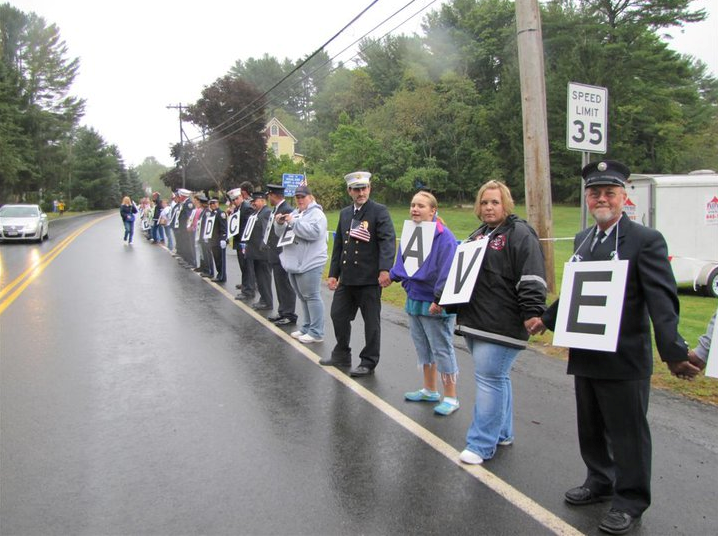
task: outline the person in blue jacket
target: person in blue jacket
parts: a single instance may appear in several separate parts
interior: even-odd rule
[[[404,393],[405,400],[416,402],[440,402],[441,396],[437,389],[437,370],[441,375],[444,393],[444,400],[434,407],[434,412],[441,415],[450,415],[460,408],[456,390],[458,367],[453,342],[455,315],[446,313],[438,304],[456,248],[456,238],[437,215],[438,205],[435,196],[425,190],[414,194],[410,207],[410,216],[413,223],[434,222],[433,240],[429,251],[417,255],[419,244],[411,239],[407,242],[407,251],[400,249],[390,275],[392,281],[400,281],[407,294],[405,309],[409,317],[410,333],[418,355],[418,361],[423,373],[423,386],[420,390]],[[410,257],[414,257],[409,264],[409,274],[405,263]]]

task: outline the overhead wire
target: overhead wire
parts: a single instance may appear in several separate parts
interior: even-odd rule
[[[312,79],[313,75],[373,32],[382,26],[416,1],[412,0],[397,11],[357,39],[351,43],[341,51],[318,66],[314,70],[307,74],[296,83],[301,83],[308,79]],[[439,0],[433,0],[386,32],[367,48],[375,46],[383,39],[427,9]],[[249,127],[249,123],[244,125],[220,138],[213,139],[209,143],[221,141]],[[231,126],[239,124],[258,110],[250,110],[244,115],[231,123]],[[291,88],[287,88],[282,94],[276,96],[270,100],[276,103],[285,101],[279,101],[277,97],[288,97]],[[342,66],[338,65],[330,70],[323,76],[317,79],[319,81],[326,78]],[[349,61],[358,57],[361,52],[357,52],[346,61]],[[239,111],[245,111],[248,106]],[[217,133],[216,128],[212,133]]]
[[[322,46],[299,64],[289,73],[251,102],[211,130],[214,135],[242,122],[248,117],[257,112],[259,108],[247,112],[241,117],[236,117],[268,95],[298,71],[372,7],[379,1],[375,0],[369,5]],[[410,1],[347,46],[296,82],[301,83],[312,78],[312,76],[370,34],[403,11],[417,0]],[[438,0],[433,0],[386,32],[369,46],[375,46],[389,35],[427,9]],[[243,125],[224,136],[204,141],[205,148],[220,142],[251,126],[251,122]],[[211,176],[214,182],[219,186],[219,182],[209,169],[201,154],[198,152],[194,155],[199,159],[202,166]],[[291,88],[287,88],[284,93],[274,97],[269,101],[286,102],[286,100],[279,101],[277,97],[287,97]],[[317,80],[323,80],[342,66],[338,65]],[[204,135],[189,139],[185,133],[188,143],[192,144],[200,138],[204,139]],[[357,52],[345,61],[349,61],[359,56],[362,52]]]
[[[319,53],[360,18],[380,0],[374,0],[339,31],[299,64],[291,71],[262,94],[249,103],[245,108],[251,106],[262,99],[291,76]],[[223,125],[230,121],[242,112],[242,110],[240,110],[215,127],[214,130],[221,129]]]
[[[243,121],[255,113],[259,109],[251,109],[238,118],[238,116],[247,110],[261,99],[266,96],[298,70],[302,68],[305,64],[321,50],[321,48],[301,63],[287,75],[260,96],[235,113],[216,127],[211,130],[213,134],[220,133]],[[417,0],[411,0],[406,4],[353,42],[331,58],[327,60],[299,80],[297,83],[301,83],[309,79],[327,64],[334,60],[360,41],[393,18]],[[433,0],[388,31],[376,41],[380,41],[400,27],[434,4],[437,0]],[[217,143],[239,132],[251,125],[245,124],[245,125],[219,138],[215,138],[207,142],[209,144]],[[339,67],[339,66],[329,71],[321,80],[327,77]],[[292,88],[288,88],[281,96],[288,96],[288,92]],[[200,135],[187,141],[193,142],[199,139]],[[350,57],[347,61],[352,59],[358,57],[359,53]],[[348,24],[342,31],[349,26]]]

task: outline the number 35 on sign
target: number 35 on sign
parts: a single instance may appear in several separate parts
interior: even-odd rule
[[[569,82],[568,86],[567,107],[567,149],[602,154],[607,153],[607,129],[608,93],[606,88]]]

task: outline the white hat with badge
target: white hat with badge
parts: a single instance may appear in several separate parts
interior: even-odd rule
[[[372,174],[368,172],[362,171],[358,171],[347,174],[344,178],[348,188],[361,188],[369,186]]]

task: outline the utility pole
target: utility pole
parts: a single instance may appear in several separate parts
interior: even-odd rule
[[[183,106],[181,102],[177,105],[169,105],[165,108],[170,109],[178,109],[179,113],[180,144],[179,161],[180,161],[182,177],[182,188],[186,188],[186,168],[184,158],[184,147],[183,140],[184,138],[182,120],[182,114]]]
[[[552,239],[552,224],[550,170],[542,38],[540,15],[538,0],[517,0],[515,4],[522,105],[524,150],[525,192],[528,221],[537,231],[541,240],[545,261],[546,281],[549,292],[555,292],[554,246]]]

